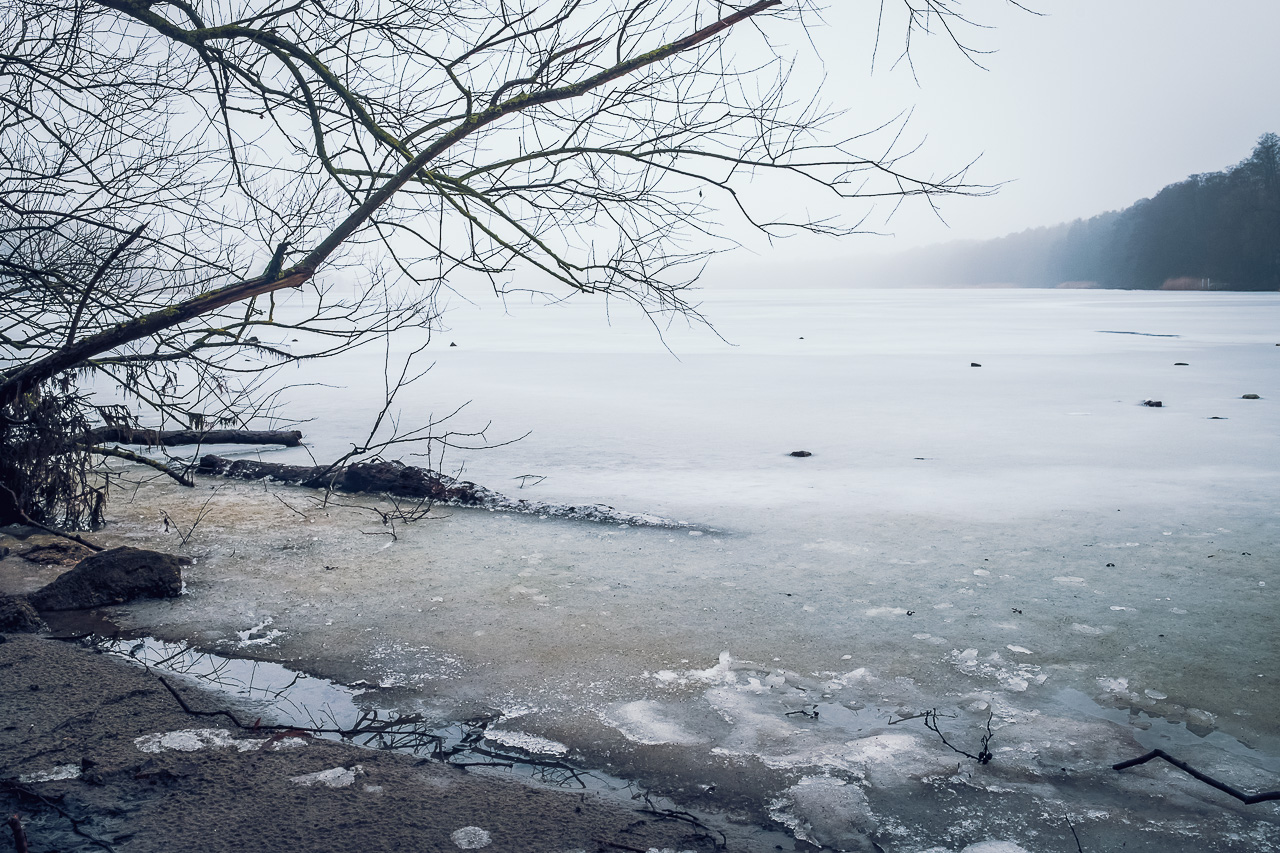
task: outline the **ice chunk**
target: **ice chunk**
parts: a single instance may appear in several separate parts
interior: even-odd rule
[[[490,728],[485,731],[486,738],[506,746],[517,748],[532,753],[552,755],[565,755],[570,749],[565,745],[553,740],[522,732],[494,729]]]
[[[362,765],[356,765],[351,768],[339,767],[298,776],[290,778],[294,783],[306,786],[321,785],[333,788],[343,788],[348,787],[354,783],[356,775],[363,773]]]
[[[877,829],[877,822],[870,809],[866,796],[858,786],[849,784],[842,780],[823,776],[811,776],[788,788],[781,797],[770,803],[770,816],[791,829],[797,838],[821,847],[829,847],[840,850],[856,851],[876,849],[868,842],[867,835]]]
[[[668,711],[661,703],[651,700],[639,700],[612,706],[601,714],[602,720],[615,728],[627,739],[640,744],[675,744],[688,745],[706,742],[704,738],[686,729],[679,723],[670,719]]]
[[[491,837],[488,831],[476,826],[468,826],[456,830],[451,834],[451,838],[457,847],[461,849],[478,849],[488,846],[491,842]]]
[[[235,739],[228,731],[221,729],[192,729],[144,735],[134,739],[134,743],[140,751],[151,753],[166,751],[192,752],[207,748],[234,747],[243,752],[259,748],[266,741],[258,739]]]
[[[39,771],[18,776],[18,782],[24,784],[75,779],[79,778],[82,772],[80,764],[67,764],[58,766],[46,771]]]

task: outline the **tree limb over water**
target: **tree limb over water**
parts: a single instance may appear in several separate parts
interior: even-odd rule
[[[16,508],[0,502],[0,520],[24,514],[77,527],[100,521],[84,438],[94,408],[82,387],[118,391],[143,420],[163,426],[247,428],[279,411],[265,380],[281,367],[408,334],[423,348],[439,325],[438,295],[465,287],[614,296],[653,314],[700,316],[686,294],[713,252],[736,246],[742,235],[853,234],[874,200],[986,193],[958,170],[915,173],[899,122],[850,138],[834,131],[839,113],[792,76],[797,45],[818,20],[809,0],[764,0],[736,7],[714,1],[562,0],[555,2],[296,3],[123,0],[15,0],[0,10],[0,393],[0,480],[16,494]],[[935,31],[971,56],[956,32],[971,24],[952,0],[902,3],[904,36]],[[753,183],[774,180],[832,202],[832,211],[809,215],[807,201],[789,213]],[[388,400],[398,385],[388,370]]]

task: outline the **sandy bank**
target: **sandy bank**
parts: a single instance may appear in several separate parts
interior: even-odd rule
[[[223,718],[188,716],[152,673],[69,643],[27,635],[8,635],[0,646],[0,800],[7,815],[20,814],[32,850],[207,851],[451,851],[480,848],[497,851],[703,849],[686,824],[659,820],[589,794],[550,791],[398,755],[327,741],[236,730]],[[182,685],[193,709],[225,707],[220,699]]]

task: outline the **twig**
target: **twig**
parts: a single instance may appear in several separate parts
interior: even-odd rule
[[[1250,805],[1267,801],[1280,800],[1280,790],[1253,794],[1247,794],[1233,787],[1195,769],[1160,749],[1155,749],[1139,757],[1115,764],[1112,769],[1119,771],[1145,763],[1156,758],[1161,758],[1193,777]]]
[[[508,762],[445,762],[448,766],[463,769],[470,767],[497,767],[511,769],[515,766]]]
[[[688,823],[702,832],[704,836],[710,840],[716,850],[727,850],[727,837],[724,832],[708,826],[692,814],[688,812],[669,809],[658,809],[653,803],[649,795],[645,793],[643,797],[646,807],[638,810],[641,814],[647,814],[660,818]],[[712,834],[714,830],[721,837],[718,842]]]
[[[29,853],[26,836],[19,815],[13,814],[7,821],[13,836],[16,853]]]
[[[181,543],[184,547],[193,535],[196,529],[208,512],[210,503],[223,487],[217,485],[198,511],[195,519],[184,535],[178,523],[172,520],[166,511],[162,510],[167,531],[169,523],[173,525],[175,531],[180,538]]]
[[[986,723],[986,733],[982,738],[979,753],[975,755],[959,748],[950,743],[940,728],[937,722],[939,715],[936,709],[931,709],[920,713],[889,720],[889,725],[914,719],[923,719],[926,727],[938,735],[943,744],[955,752],[985,765],[993,759],[993,755],[989,749],[989,744],[993,736],[991,725],[994,713],[989,711],[988,719]]]
[[[86,821],[82,818],[78,819],[73,817],[52,800],[25,786],[11,780],[0,780],[0,788],[20,796],[35,800],[56,812],[71,824],[73,832],[105,850],[114,853],[114,848],[109,844],[80,829],[80,824]],[[14,829],[15,816],[9,820],[10,827]],[[19,824],[18,830],[22,830]],[[23,839],[25,843],[25,834]]]
[[[51,534],[74,541],[97,552],[105,551],[105,548],[88,541],[79,536],[45,525],[33,519],[22,509],[21,504],[15,492],[5,484],[0,483],[0,488],[4,489],[13,500],[14,509],[25,524],[41,529]]]
[[[97,445],[88,448],[90,452],[101,455],[115,457],[150,467],[163,473],[185,487],[194,488],[194,481],[182,473],[158,461],[126,449],[113,446]]]
[[[297,509],[284,500],[278,493],[272,493],[273,496],[282,504],[287,508],[304,519],[308,518],[306,514]]]
[[[1067,814],[1064,813],[1064,818],[1066,822],[1076,844],[1078,853],[1084,853],[1083,848],[1078,835],[1070,818]]]
[[[251,726],[243,724],[230,712],[225,710],[203,711],[192,709],[172,685],[162,677],[156,676],[160,682],[177,701],[185,712],[194,716],[223,716],[230,720],[234,725],[243,730],[253,730],[259,728],[255,725]]]

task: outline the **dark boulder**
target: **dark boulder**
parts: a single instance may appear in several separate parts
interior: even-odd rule
[[[47,628],[35,609],[26,599],[19,596],[10,596],[0,595],[0,632],[23,633],[42,631]]]
[[[125,603],[140,598],[165,598],[179,595],[182,587],[181,568],[191,562],[188,558],[131,547],[121,547],[98,553],[86,558],[73,568],[28,597],[32,605],[41,610],[70,610]]]

